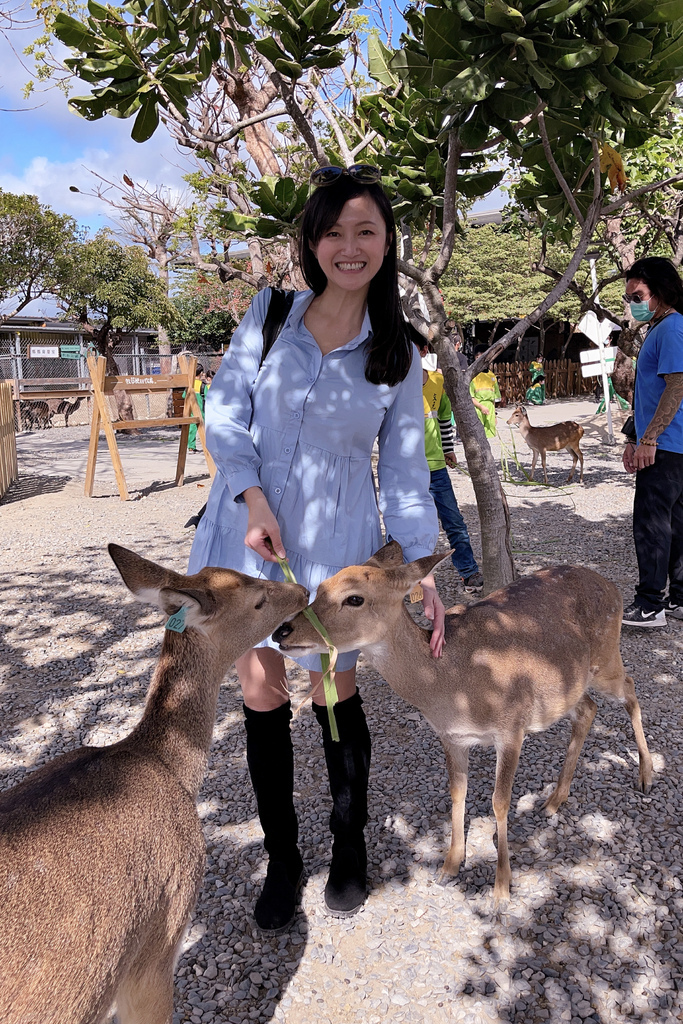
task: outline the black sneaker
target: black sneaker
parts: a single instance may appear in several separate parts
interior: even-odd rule
[[[266,877],[262,891],[255,905],[254,915],[257,926],[264,934],[275,935],[282,933],[290,926],[295,916],[297,901],[304,877],[303,864],[300,860],[289,868],[283,861],[269,860]]]
[[[481,572],[478,571],[468,577],[463,579],[463,584],[465,592],[470,593],[481,591],[484,585],[484,579]]]
[[[676,603],[669,597],[667,597],[664,604],[664,610],[666,614],[676,619],[683,620],[683,606]]]
[[[633,603],[623,610],[622,625],[650,628],[661,628],[666,626],[666,614],[664,609],[657,611],[648,611],[635,603]]]

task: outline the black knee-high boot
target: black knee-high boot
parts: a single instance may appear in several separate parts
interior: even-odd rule
[[[367,887],[366,877],[367,863],[364,830],[367,819],[367,794],[371,748],[371,741],[358,690],[355,695],[336,704],[334,710],[340,738],[338,743],[332,740],[327,707],[313,704],[314,711],[322,730],[324,747],[333,805],[329,826],[333,835],[332,863],[325,891],[325,903],[329,910],[337,916],[350,916],[360,909],[366,897]]]
[[[256,799],[259,818],[264,832],[264,846],[270,858],[264,887],[255,907],[255,921],[262,930],[271,933],[283,932],[294,918],[298,893],[303,879],[303,863],[297,846],[298,836],[298,825],[293,802],[293,752],[290,730],[291,704],[288,702],[275,710],[264,712],[255,711],[244,705],[245,722],[247,737],[247,762]]]

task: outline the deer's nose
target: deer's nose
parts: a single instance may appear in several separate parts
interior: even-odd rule
[[[280,643],[292,634],[294,628],[288,623],[284,623],[273,632],[273,639],[276,643]]]

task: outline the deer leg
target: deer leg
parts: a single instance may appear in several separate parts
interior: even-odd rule
[[[579,483],[582,483],[583,479],[584,467],[584,458],[580,448],[577,445],[577,449],[576,449],[580,464],[580,470]]]
[[[565,802],[569,794],[570,787],[580,753],[597,711],[597,704],[585,693],[570,713],[572,721],[572,730],[569,744],[563,765],[555,789],[544,805],[548,815],[555,814],[561,804]]]
[[[142,951],[138,960],[132,967],[128,976],[120,985],[116,998],[117,1016],[120,1024],[172,1024],[173,1016],[173,976],[176,957],[180,943],[180,939],[175,947],[169,947],[159,952]],[[144,957],[146,952],[150,958]]]
[[[510,743],[497,751],[496,779],[492,802],[494,814],[496,818],[497,852],[498,850],[496,875],[493,895],[496,900],[508,900],[511,875],[507,835],[508,816],[511,799],[512,788],[524,735],[520,733],[515,743]]]
[[[643,730],[640,705],[636,696],[633,678],[625,674],[619,651],[617,646],[616,657],[612,664],[606,667],[602,675],[599,670],[595,673],[591,685],[623,702],[630,717],[639,756],[639,770],[638,789],[645,793],[649,792],[652,782],[653,770],[652,761]]]
[[[451,842],[449,850],[439,875],[442,880],[447,876],[455,876],[458,872],[461,864],[465,857],[465,840],[464,823],[465,803],[467,791],[468,769],[468,749],[443,741],[449,777],[450,791],[452,803],[452,827]]]
[[[530,480],[533,480],[538,457],[538,450],[532,448],[532,463],[530,475]]]
[[[578,459],[576,452],[573,448],[569,447],[566,450],[570,452],[573,458],[573,462],[571,470],[567,479],[567,483],[570,483],[572,481],[575,471]]]
[[[547,486],[548,482],[546,463],[546,452],[543,448],[541,451],[541,459],[543,471],[544,478],[544,482]]]
[[[652,760],[646,741],[642,725],[640,706],[635,693],[634,681],[632,677],[625,675],[624,686],[624,694],[623,699],[632,724],[639,755],[639,774],[638,789],[644,793],[648,793],[651,787],[653,771]]]

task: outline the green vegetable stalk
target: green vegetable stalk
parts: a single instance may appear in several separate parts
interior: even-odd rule
[[[304,616],[309,620],[328,648],[328,653],[321,655],[321,663],[323,674],[323,685],[331,733],[333,741],[339,742],[339,735],[334,712],[334,705],[339,701],[335,680],[335,669],[338,655],[338,651],[332,643],[326,630],[311,608],[307,607],[303,612]],[[297,583],[295,576],[286,560],[277,555],[269,541],[268,543],[270,548],[277,560],[287,581],[293,583]]]

